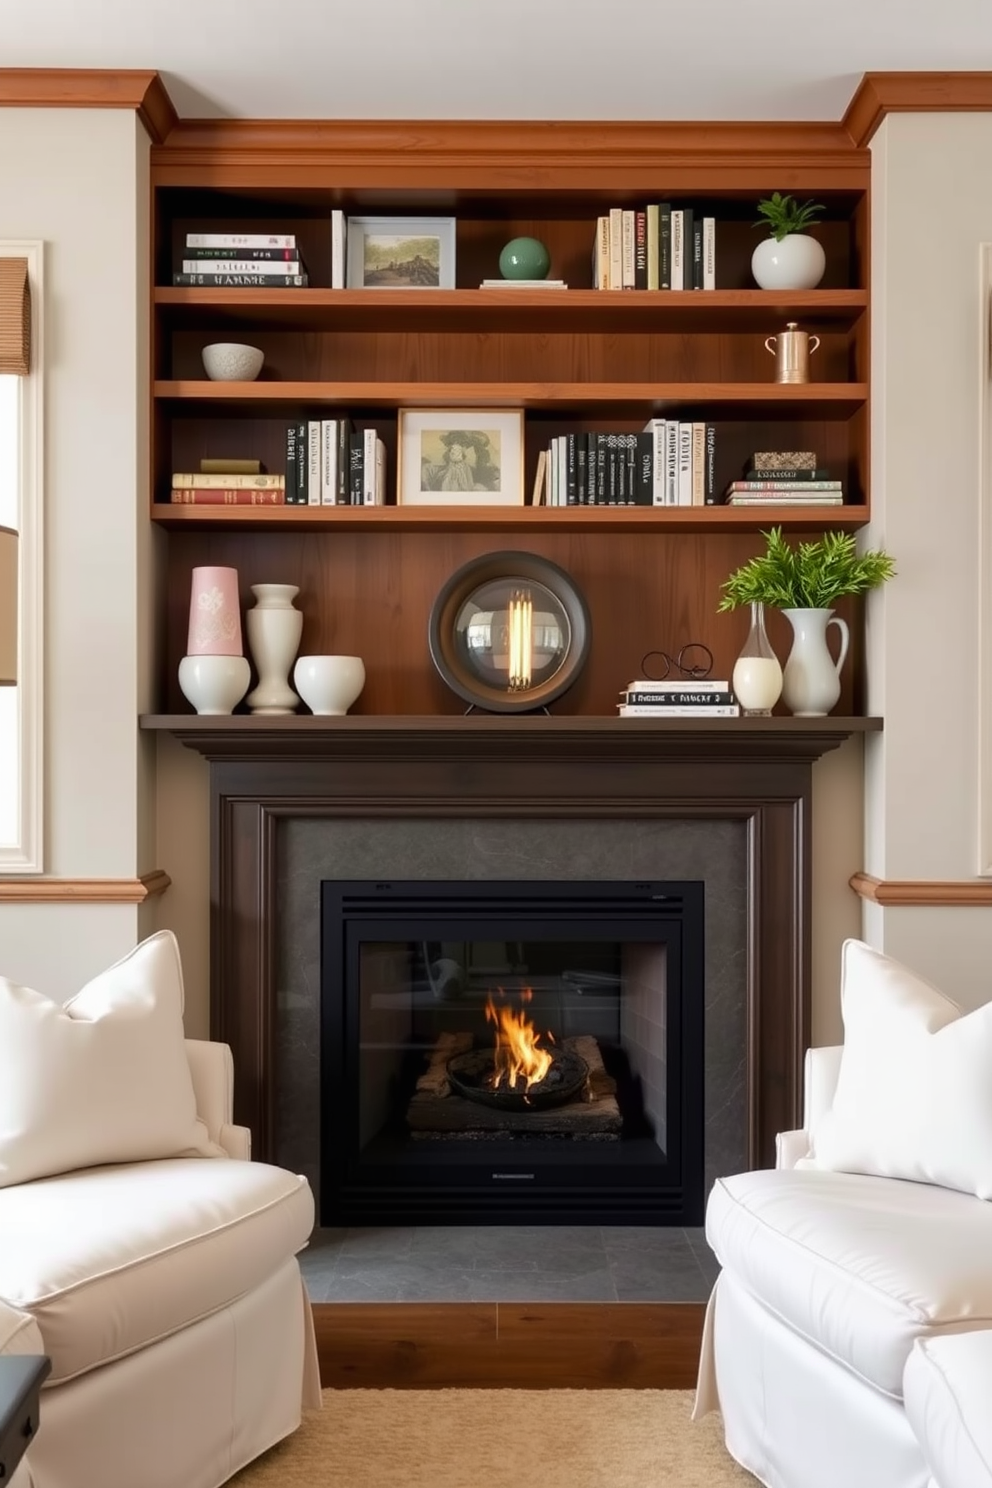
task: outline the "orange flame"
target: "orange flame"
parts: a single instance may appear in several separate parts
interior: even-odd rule
[[[553,1054],[537,1045],[538,1034],[522,1009],[519,1013],[507,1005],[496,1007],[490,994],[487,999],[486,1016],[496,1027],[493,1088],[497,1089],[505,1082],[510,1090],[516,1089],[518,1078],[523,1081],[525,1090],[544,1079],[553,1063]],[[529,1002],[533,994],[528,987],[521,991],[521,1001]]]

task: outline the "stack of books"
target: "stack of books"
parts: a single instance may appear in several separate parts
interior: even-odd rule
[[[669,718],[706,717],[734,718],[741,714],[727,680],[697,680],[690,677],[675,681],[634,680],[622,691],[618,710],[619,716],[661,719]]]
[[[834,506],[844,504],[843,481],[832,477],[830,469],[819,465],[816,453],[812,451],[766,451],[754,453],[744,471],[742,479],[731,481],[724,492],[724,503],[731,506],[766,506],[777,502],[801,506]]]
[[[243,287],[296,288],[308,286],[308,276],[296,242],[295,234],[188,232],[179,269],[172,276],[173,285],[193,287]]]
[[[170,503],[175,504],[214,505],[283,505],[287,503],[286,480],[283,475],[255,473],[247,474],[234,471],[200,472],[173,472],[171,480]]]

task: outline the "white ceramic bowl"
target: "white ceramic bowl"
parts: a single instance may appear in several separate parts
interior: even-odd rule
[[[205,655],[184,656],[179,663],[178,678],[180,689],[199,715],[229,715],[247,692],[250,680],[250,668],[248,660],[243,656]]]
[[[343,715],[356,700],[364,687],[366,675],[362,658],[340,655],[316,655],[298,657],[294,670],[294,684],[299,694],[315,715]]]
[[[264,361],[264,351],[246,344],[236,343],[214,343],[204,347],[201,354],[204,368],[209,379],[223,381],[250,381],[258,377]]]

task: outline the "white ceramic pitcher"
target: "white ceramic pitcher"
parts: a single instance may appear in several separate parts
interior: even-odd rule
[[[795,717],[824,717],[837,703],[840,693],[840,673],[848,651],[850,637],[847,623],[828,608],[797,608],[783,610],[794,631],[793,645],[784,669],[782,699]],[[827,630],[832,624],[840,630],[840,654],[835,662],[827,646]]]

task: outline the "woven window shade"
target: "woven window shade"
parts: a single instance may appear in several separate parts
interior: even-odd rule
[[[28,259],[19,257],[0,257],[0,373],[27,376],[30,369],[30,295],[28,275]]]

